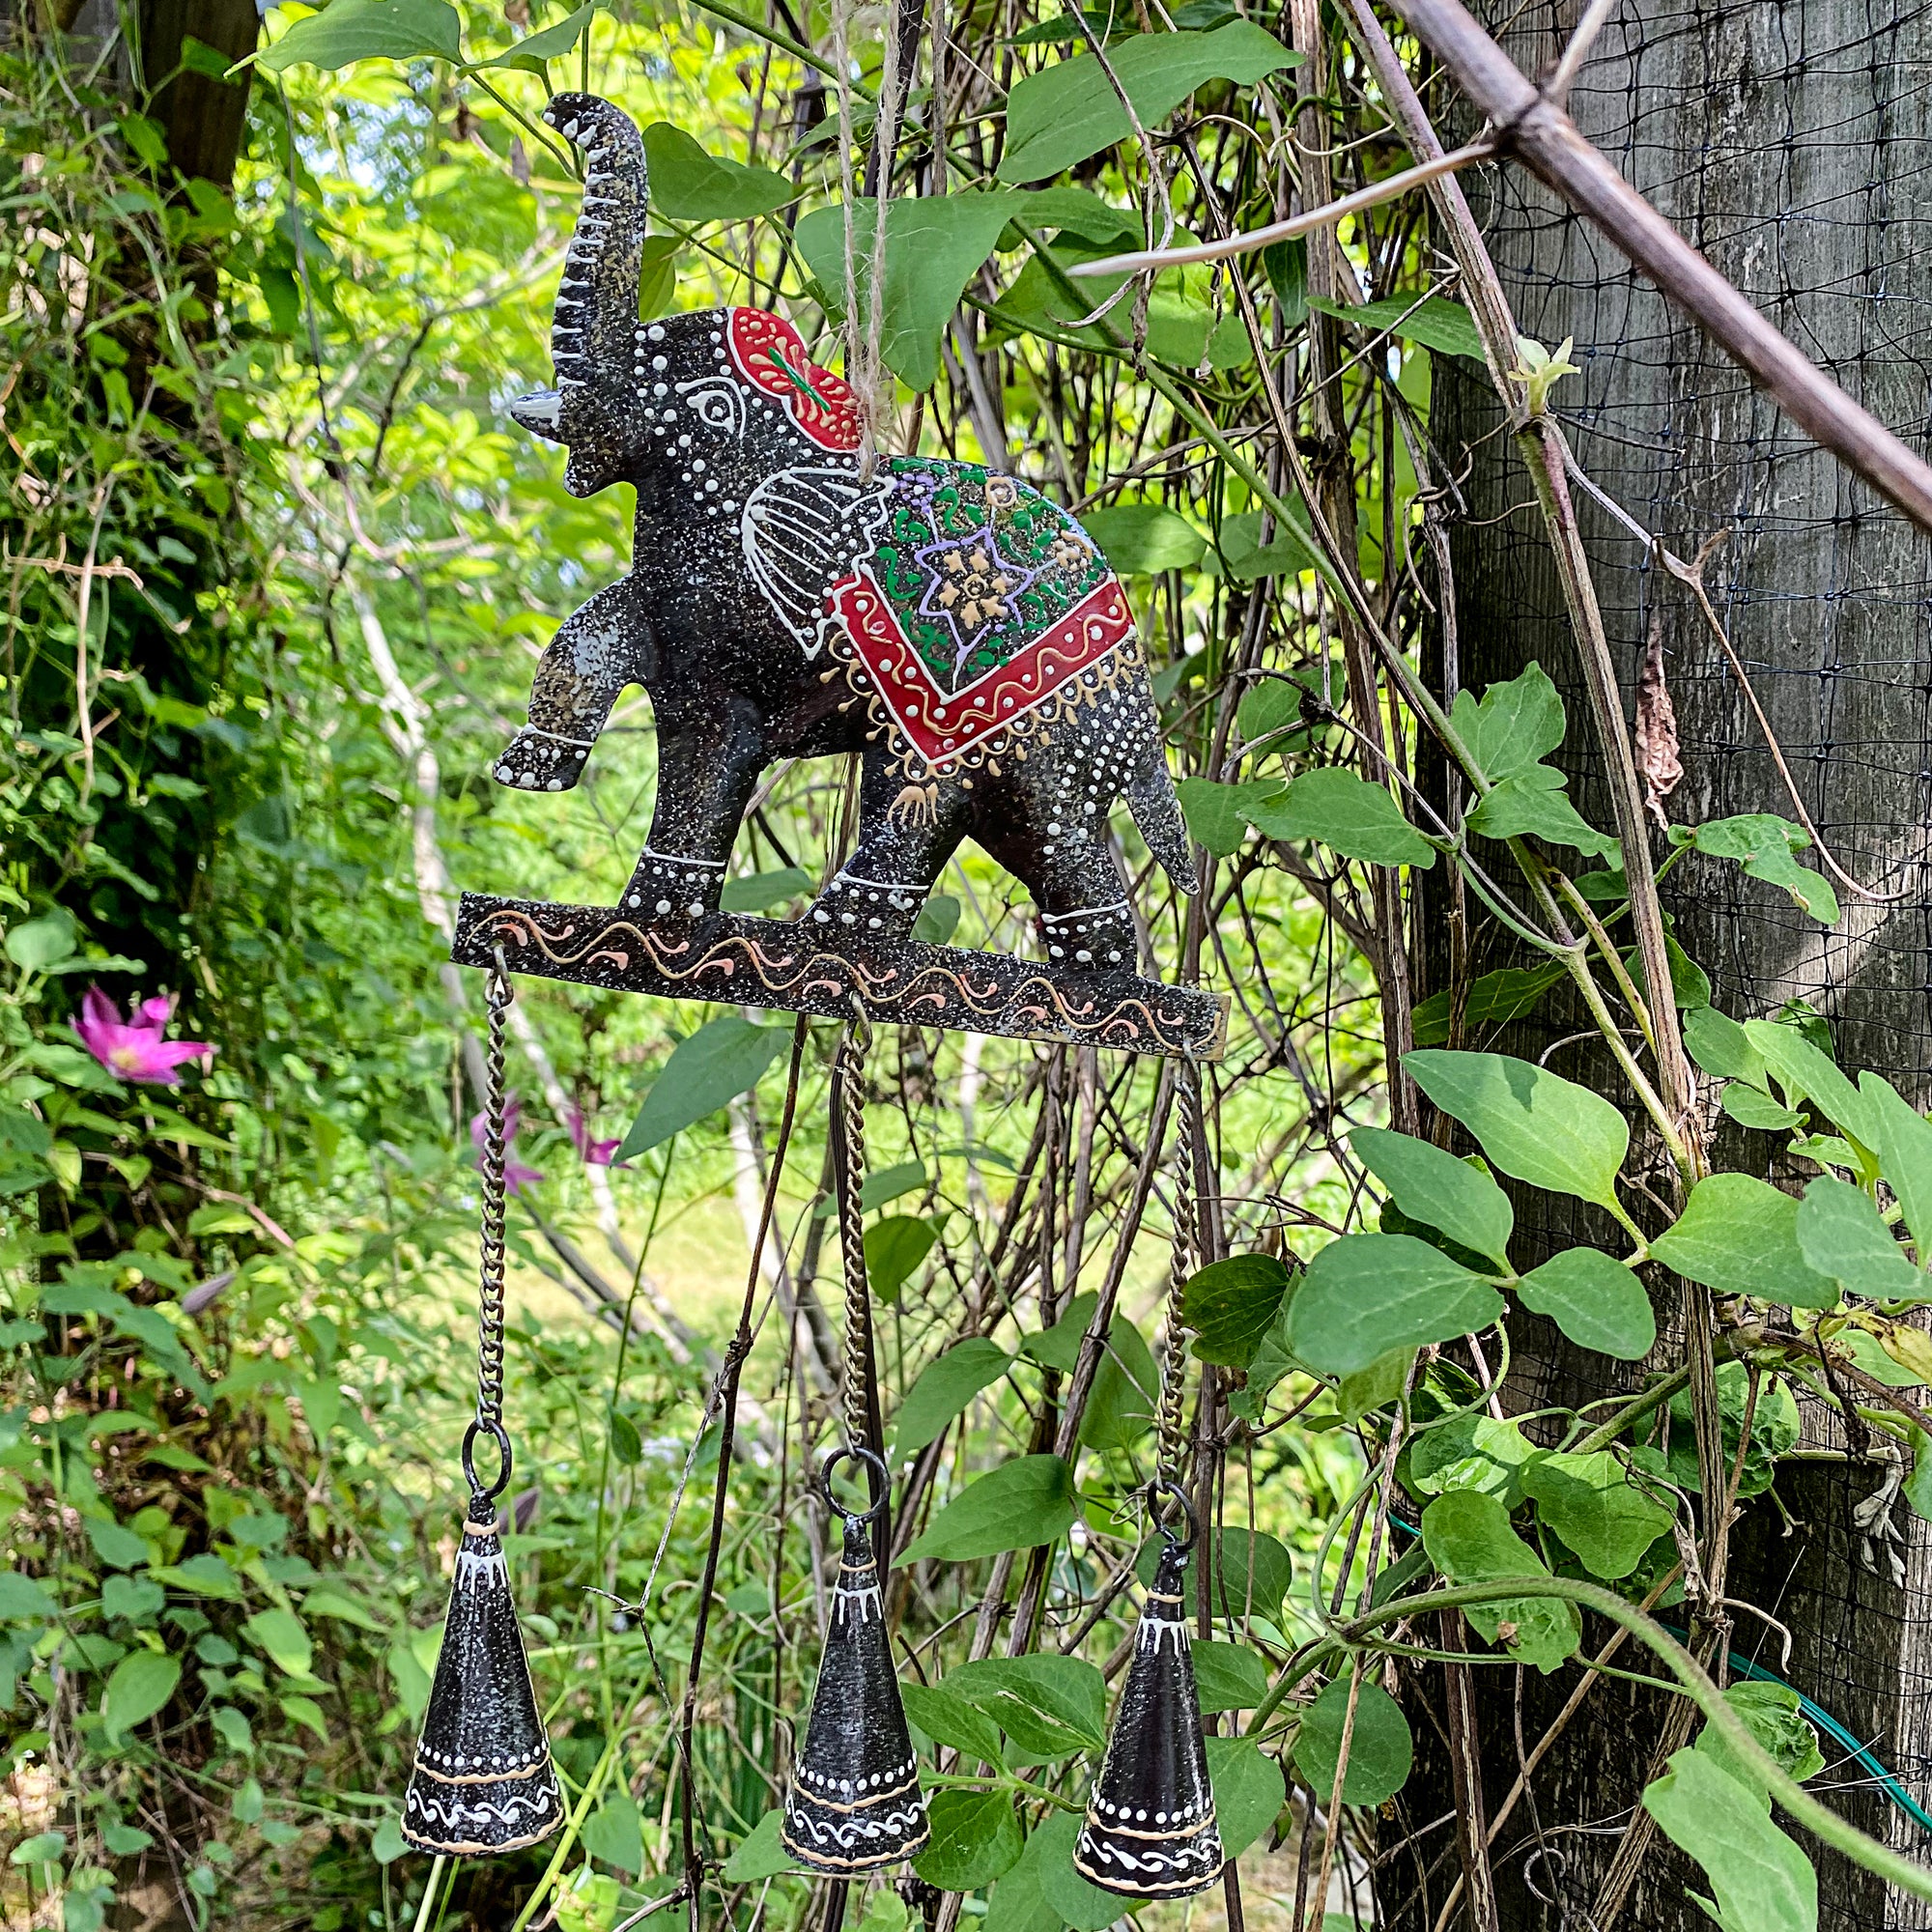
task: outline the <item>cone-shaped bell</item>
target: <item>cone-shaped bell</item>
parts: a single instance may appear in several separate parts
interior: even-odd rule
[[[787,1793],[780,1837],[787,1852],[811,1870],[840,1877],[903,1861],[924,1847],[929,1835],[923,1795],[889,1648],[882,1590],[867,1517],[847,1516],[843,1553],[804,1746]]]
[[[1071,1861],[1082,1876],[1108,1892],[1134,1898],[1186,1896],[1206,1889],[1220,1874],[1224,1861],[1208,1768],[1181,1587],[1189,1546],[1169,1540],[1144,1605],[1132,1658],[1098,1777],[1094,1784]]]
[[[443,1640],[405,1803],[402,1833],[412,1845],[433,1853],[470,1856],[506,1852],[537,1842],[556,1829],[564,1816],[559,1786],[538,1714],[491,1499],[472,1493],[449,1602]]]

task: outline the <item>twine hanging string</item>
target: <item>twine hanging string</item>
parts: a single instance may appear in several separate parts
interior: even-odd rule
[[[516,995],[499,950],[487,984],[488,1038],[486,1055],[483,1132],[479,1163],[481,1182],[477,1397],[474,1419],[466,1432],[462,1449],[463,1467],[474,1495],[489,1499],[500,1494],[508,1483],[514,1459],[502,1419],[505,1309],[506,1146],[505,1021]],[[500,1467],[494,1485],[479,1482],[472,1460],[477,1437],[491,1435],[499,1451]]]
[[[834,0],[832,22],[840,130],[839,168],[842,219],[844,321],[846,378],[857,403],[860,432],[860,477],[869,485],[876,469],[881,435],[891,412],[893,393],[883,362],[883,287],[887,250],[888,213],[898,132],[898,37],[890,12],[882,40],[882,66],[873,134],[876,183],[873,229],[862,317],[859,283],[859,252],[854,213],[857,185],[853,170],[850,0]]]

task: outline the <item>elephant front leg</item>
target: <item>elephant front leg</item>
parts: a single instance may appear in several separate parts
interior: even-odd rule
[[[740,699],[728,707],[695,718],[658,719],[659,775],[649,836],[622,901],[624,909],[661,920],[695,920],[716,912],[735,837],[766,758],[761,721],[748,703]]]
[[[649,625],[635,578],[627,578],[591,597],[562,625],[539,661],[528,709],[528,724],[516,735],[497,762],[494,775],[499,783],[521,789],[557,791],[575,787],[618,694],[630,683],[643,681],[651,643]]]

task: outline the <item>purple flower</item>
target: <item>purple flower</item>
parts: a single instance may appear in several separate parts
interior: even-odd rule
[[[621,1142],[621,1136],[599,1140],[590,1138],[587,1124],[581,1111],[573,1105],[567,1112],[566,1122],[573,1145],[584,1164],[612,1167],[614,1154]],[[620,1163],[627,1168],[630,1163]]]
[[[108,1071],[124,1081],[173,1086],[179,1084],[178,1066],[185,1061],[212,1057],[217,1049],[213,1043],[163,1038],[177,1003],[172,995],[156,995],[144,1000],[125,1023],[112,1000],[97,985],[91,985],[83,999],[81,1016],[73,1028],[84,1048]]]
[[[515,1158],[515,1141],[521,1126],[522,1112],[520,1099],[513,1094],[507,1096],[504,1121],[504,1181],[509,1193],[519,1194],[543,1179],[541,1172]],[[479,1112],[470,1121],[470,1135],[480,1162],[485,1152],[487,1134],[485,1113]]]

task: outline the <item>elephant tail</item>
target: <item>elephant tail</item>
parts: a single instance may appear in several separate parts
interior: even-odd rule
[[[1156,737],[1149,763],[1126,786],[1123,796],[1132,817],[1151,850],[1178,891],[1188,895],[1195,891],[1195,877],[1186,832],[1168,769]]]

